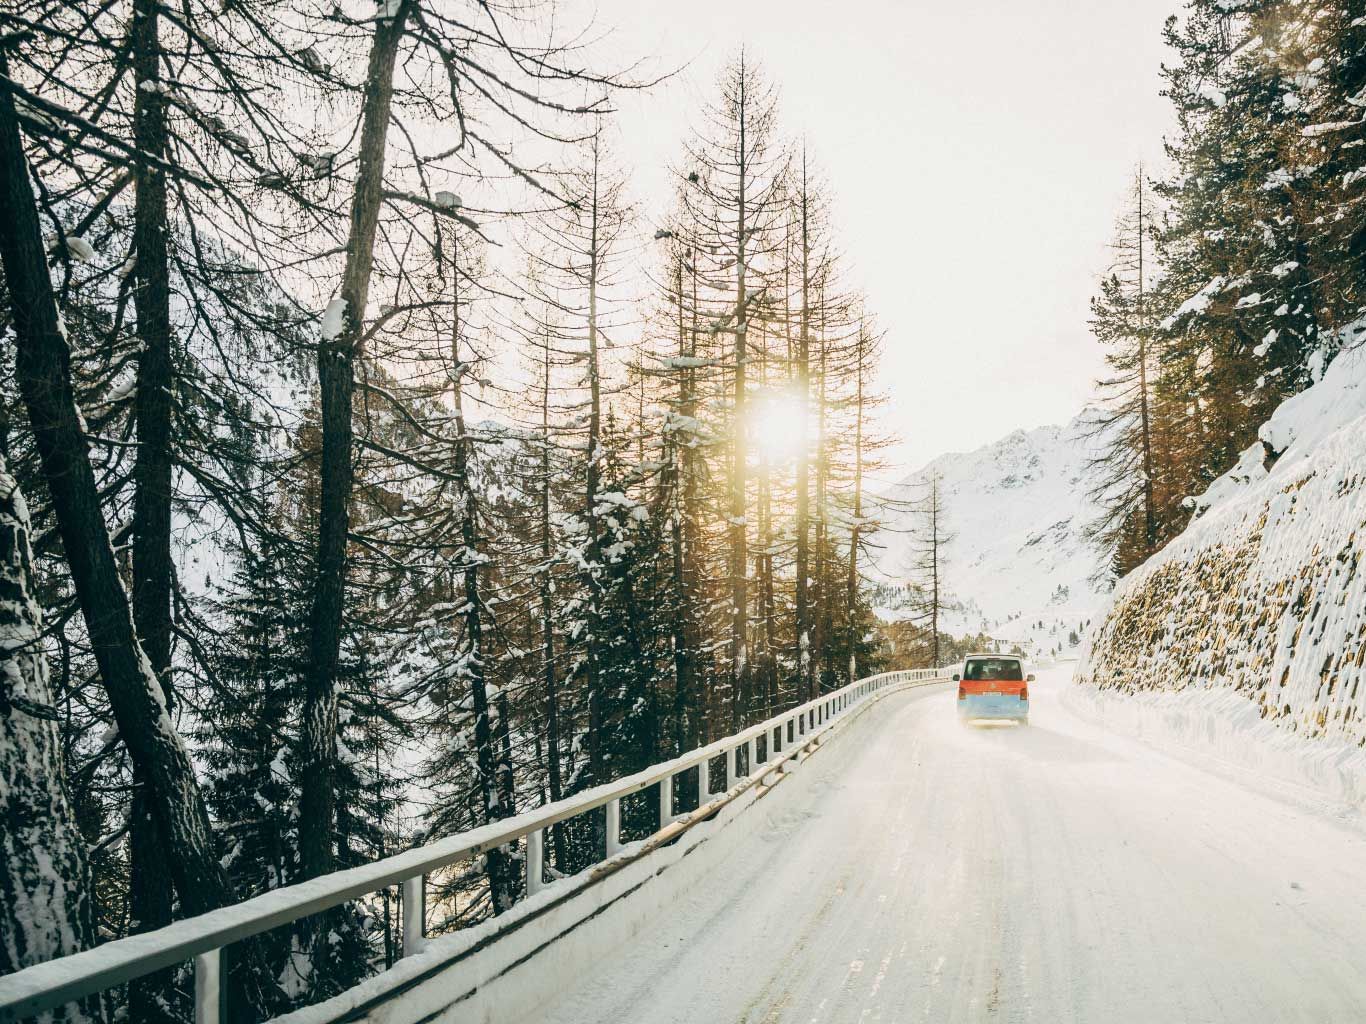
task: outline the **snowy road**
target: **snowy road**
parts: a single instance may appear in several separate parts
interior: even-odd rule
[[[1069,669],[1044,673],[1032,690],[1032,726],[961,729],[955,722],[952,691],[900,694],[788,782],[806,786],[800,812],[769,822],[721,865],[708,888],[682,900],[646,941],[610,954],[537,1019],[555,1024],[922,1021],[1159,1022],[1359,1022],[1366,1018],[1366,835],[1303,802],[1276,799],[1198,769],[1083,722],[1056,702]]]

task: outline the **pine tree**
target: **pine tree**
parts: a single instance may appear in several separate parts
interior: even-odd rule
[[[722,607],[729,621],[728,680],[719,696],[729,708],[731,725],[736,726],[751,696],[748,483],[749,324],[752,305],[762,297],[762,286],[755,278],[754,268],[778,248],[777,233],[783,208],[782,184],[787,160],[776,136],[776,102],[773,91],[744,50],[722,71],[719,101],[706,110],[703,129],[687,144],[689,188],[683,192],[688,224],[694,227],[695,237],[689,238],[704,285],[727,296],[705,302],[708,334],[714,339],[730,338],[734,344],[720,347],[729,369],[728,416],[722,435],[729,441],[725,467],[726,503],[727,590]]]
[[[949,531],[941,477],[935,472],[925,484],[923,496],[917,502],[917,521],[911,537],[911,579],[921,598],[918,620],[928,630],[926,655],[929,666],[938,667],[944,663],[945,652],[941,643],[941,615],[947,600],[946,584],[948,567],[942,549],[953,540],[953,534]]]
[[[1098,544],[1108,550],[1123,550],[1123,559],[1115,565],[1120,575],[1155,551],[1165,537],[1163,522],[1172,512],[1158,507],[1159,465],[1165,468],[1171,460],[1158,450],[1162,433],[1156,423],[1154,337],[1149,278],[1152,268],[1153,203],[1140,165],[1136,170],[1125,209],[1116,226],[1113,263],[1091,303],[1093,335],[1107,347],[1106,361],[1112,375],[1098,384],[1108,398],[1105,410],[1090,426],[1100,452],[1091,461],[1091,496],[1104,508],[1100,520],[1089,527]]]

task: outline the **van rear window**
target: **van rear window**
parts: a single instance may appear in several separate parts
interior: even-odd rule
[[[1023,679],[1021,663],[1018,659],[974,659],[966,661],[964,679],[979,681],[993,680],[1008,681],[1019,681]]]

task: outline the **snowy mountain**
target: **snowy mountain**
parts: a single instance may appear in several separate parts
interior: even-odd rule
[[[940,628],[955,634],[983,632],[1023,646],[1032,653],[1070,647],[1069,634],[1080,627],[1106,599],[1091,580],[1102,562],[1099,553],[1084,539],[1083,530],[1096,516],[1095,504],[1087,499],[1084,473],[1089,447],[1084,428],[1091,412],[1085,410],[1068,423],[1018,431],[972,452],[943,454],[903,480],[887,497],[913,503],[936,473],[939,477],[947,531],[953,536],[944,551],[950,610]],[[903,583],[909,578],[917,514],[909,510],[894,511],[880,540],[884,547],[878,567],[888,582]],[[887,606],[884,617],[900,618],[906,611]]]

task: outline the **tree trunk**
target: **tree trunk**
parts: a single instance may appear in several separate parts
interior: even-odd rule
[[[685,738],[688,750],[700,745],[707,740],[706,713],[708,703],[706,667],[702,664],[701,653],[699,608],[702,582],[702,496],[700,459],[696,447],[690,443],[680,451],[680,471],[682,475],[681,590],[684,596],[683,626],[688,651],[688,669],[686,698],[689,702],[689,717]],[[684,417],[693,418],[697,415],[697,370],[690,365],[683,369],[681,385],[681,410]],[[695,257],[691,272],[691,315],[687,333],[689,358],[697,355],[698,284]]]
[[[819,367],[816,375],[817,451],[815,466],[814,554],[812,605],[812,688],[807,699],[815,699],[824,687],[824,667],[829,659],[828,649],[832,620],[831,611],[832,587],[827,514],[829,467],[826,417],[828,404],[826,395],[828,346],[826,316],[826,293],[822,285],[819,303],[821,318],[819,344]]]
[[[810,382],[810,290],[809,201],[806,176],[806,155],[803,149],[802,188],[799,204],[801,223],[800,255],[801,263],[801,301],[796,371],[801,442],[797,453],[795,519],[795,622],[798,652],[798,671],[797,700],[800,704],[814,696],[814,661],[811,650],[810,579],[810,466],[808,429]]]
[[[939,573],[939,513],[938,476],[931,481],[931,523],[930,527],[931,547],[931,570],[932,584],[931,607],[931,633],[932,667],[936,668],[940,666],[939,612],[940,608]]]
[[[862,511],[864,398],[864,380],[867,338],[864,326],[860,323],[857,344],[855,415],[855,426],[853,500],[848,569],[846,585],[848,662],[848,681],[853,682],[857,677],[858,618],[857,613],[858,589],[858,560]]]
[[[746,389],[747,334],[746,273],[747,199],[746,81],[742,66],[740,80],[738,168],[738,200],[736,214],[736,290],[734,312],[735,322],[732,459],[729,502],[729,527],[731,602],[731,663],[730,696],[732,728],[739,728],[739,696],[748,686],[749,664],[747,641],[748,620],[747,593],[748,567],[746,507],[746,464],[747,456]]]
[[[691,423],[696,414],[695,370],[687,361],[678,370],[678,414],[686,426],[669,434],[671,508],[670,525],[673,583],[677,606],[671,623],[675,680],[674,707],[675,754],[696,747],[702,740],[701,726],[706,702],[700,691],[698,628],[697,624],[699,539],[698,535],[699,507],[697,457],[694,432]],[[678,355],[686,361],[696,356],[697,333],[686,312],[683,278],[684,261],[680,256],[675,271],[675,304],[677,320]],[[692,316],[696,318],[696,265],[688,267],[692,278]]]
[[[761,450],[759,458],[757,524],[759,552],[755,560],[755,571],[758,581],[758,598],[762,624],[758,632],[758,680],[752,683],[754,689],[762,694],[763,707],[770,708],[777,671],[777,648],[775,632],[775,592],[773,546],[772,471],[767,453]],[[760,355],[760,390],[765,391],[768,385],[767,341],[764,335],[758,348]],[[772,711],[755,715],[755,701],[748,694],[744,709],[746,722],[771,716]]]
[[[134,764],[144,773],[174,883],[188,914],[202,913],[231,901],[227,877],[216,856],[208,815],[187,754],[168,715],[161,687],[135,634],[129,598],[118,572],[90,463],[83,421],[77,408],[71,381],[69,347],[53,300],[41,235],[11,95],[0,93],[0,222],[9,226],[0,234],[0,251],[11,299],[16,343],[16,377],[29,417],[78,601],[119,731]],[[8,74],[7,63],[0,56],[0,74]]]
[[[1137,172],[1137,297],[1138,329],[1137,348],[1143,475],[1143,491],[1145,535],[1145,558],[1156,550],[1157,542],[1156,508],[1154,498],[1154,469],[1151,432],[1148,372],[1148,332],[1146,322],[1144,266],[1144,195],[1141,163]]]
[[[584,502],[586,571],[585,580],[588,598],[588,626],[585,641],[589,720],[588,737],[590,775],[593,785],[606,781],[604,684],[601,662],[601,645],[598,633],[602,623],[603,591],[599,526],[596,506],[600,482],[601,432],[601,397],[597,343],[598,199],[597,151],[595,146],[590,214],[591,222],[587,268],[588,272],[587,367],[590,391],[590,403],[586,452]],[[605,849],[605,826],[595,815],[596,846]]]
[[[135,167],[133,299],[139,350],[135,399],[137,445],[132,533],[132,606],[137,634],[164,692],[168,709],[174,709],[174,692],[170,677],[172,628],[171,609],[172,370],[169,273],[167,246],[168,221],[165,174],[159,165],[144,160]],[[130,817],[130,922],[133,932],[153,930],[171,923],[172,895],[165,882],[168,873],[162,840],[156,830],[150,790],[142,771],[135,769]],[[161,54],[156,0],[134,0],[131,34],[134,73],[139,84],[159,82]],[[165,97],[158,89],[135,89],[133,135],[137,149],[161,162],[167,152]],[[140,1021],[168,1020],[174,971],[166,969],[129,984],[129,1018]]]
[[[371,49],[364,92],[358,176],[352,202],[347,255],[339,298],[345,305],[341,330],[334,338],[322,338],[318,352],[321,424],[320,499],[315,583],[309,622],[310,643],[301,732],[299,838],[302,875],[306,879],[331,871],[335,865],[335,777],[337,717],[337,679],[346,584],[349,515],[354,473],[352,445],[354,371],[359,356],[377,224],[382,200],[384,159],[392,96],[393,72],[410,1],[402,0],[395,17],[378,19]]]
[[[452,386],[453,418],[455,428],[453,478],[460,505],[460,534],[462,545],[458,559],[463,586],[463,615],[465,635],[464,670],[470,691],[473,714],[476,763],[479,775],[479,793],[485,824],[515,814],[506,716],[502,713],[497,731],[492,725],[483,647],[483,606],[479,577],[479,554],[478,505],[470,474],[469,459],[470,444],[463,414],[460,338],[459,255],[452,257],[453,319],[450,362],[455,374]],[[516,893],[515,864],[504,847],[496,847],[486,851],[486,868],[494,914],[501,914],[512,907]],[[495,740],[505,748],[502,756],[495,751]]]
[[[90,881],[84,846],[68,793],[47,662],[42,647],[43,624],[33,585],[28,510],[0,453],[0,638],[0,794],[0,899],[0,976],[87,948],[93,939]],[[93,999],[56,1019],[93,1021],[100,1016],[98,1002]]]
[[[542,427],[539,488],[542,569],[539,584],[539,593],[543,646],[543,668],[546,691],[547,713],[547,769],[550,800],[554,803],[563,797],[560,756],[560,715],[557,673],[555,663],[554,627],[551,566],[552,546],[550,492],[550,436],[549,405],[551,362],[551,340],[547,332],[544,351],[544,374],[541,401]],[[557,822],[552,828],[552,846],[556,866],[562,871],[568,871],[567,850],[563,823]]]

